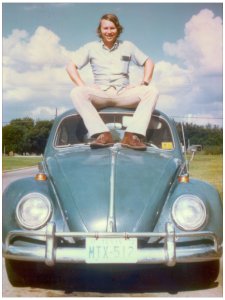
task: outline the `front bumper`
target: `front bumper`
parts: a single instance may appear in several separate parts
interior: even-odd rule
[[[86,263],[86,254],[85,247],[81,248],[74,246],[74,244],[69,247],[62,247],[56,246],[56,238],[66,238],[70,237],[75,238],[90,238],[90,237],[98,239],[105,238],[125,239],[138,238],[160,238],[165,241],[161,246],[156,248],[151,246],[143,248],[138,248],[136,252],[136,264],[165,264],[168,266],[173,266],[177,263],[186,263],[207,261],[219,259],[222,254],[222,247],[218,245],[217,236],[212,232],[207,231],[176,233],[173,224],[169,223],[166,224],[165,232],[157,233],[152,232],[134,233],[103,232],[99,233],[73,232],[56,232],[54,223],[50,222],[47,226],[45,231],[28,231],[18,230],[9,232],[3,250],[3,254],[5,258],[10,259],[26,261],[44,262],[51,267],[57,263]],[[18,237],[34,238],[41,237],[46,241],[45,245],[33,246],[17,246],[13,245],[12,240]],[[203,239],[211,240],[211,244],[198,245],[177,247],[176,240],[183,237]]]

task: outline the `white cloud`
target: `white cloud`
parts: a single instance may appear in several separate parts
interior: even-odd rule
[[[38,106],[38,107],[32,110],[31,111],[30,117],[36,119],[45,119],[51,117],[53,119],[55,116],[60,114],[66,111],[69,108],[67,108],[63,106],[57,107],[57,111],[56,108],[47,106]]]
[[[3,63],[7,63],[7,66],[10,66],[19,71],[29,70],[27,69],[36,70],[41,68],[44,66],[63,66],[68,60],[71,54],[64,47],[60,45],[60,40],[58,36],[51,31],[44,27],[40,25],[36,30],[34,34],[30,37],[26,31],[22,30],[13,30],[12,34],[7,38],[3,38]]]
[[[207,9],[203,9],[198,15],[194,15],[190,20],[185,26],[185,34],[184,38],[179,40],[175,43],[166,42],[163,47],[166,54],[177,57],[179,59],[185,64],[187,68],[201,74],[222,73],[222,53],[223,55],[222,46],[222,35],[223,37],[222,28],[222,21],[220,17],[214,17],[213,12]]]
[[[159,89],[162,95],[159,99],[157,107],[163,110],[173,116],[184,116],[184,121],[190,121],[197,124],[206,124],[210,122],[222,126],[222,119],[217,118],[222,116],[222,101],[223,97],[222,82],[222,21],[220,17],[215,17],[212,11],[204,9],[190,19],[186,24],[183,38],[174,43],[165,42],[163,47],[166,54],[177,58],[177,64],[173,64],[165,61],[158,62],[155,69],[155,78]]]
[[[70,83],[64,67],[56,67],[52,68],[48,67],[44,67],[41,69],[36,71],[32,71],[28,70],[21,73],[11,68],[4,67],[3,70],[3,91],[4,101],[8,101],[12,102],[17,101],[26,101],[32,98],[37,98],[37,95],[42,101],[46,101],[46,97],[48,98],[52,97],[56,98],[65,97],[65,91],[68,95],[69,83]]]
[[[177,102],[177,98],[174,96],[166,94],[161,94],[158,100],[157,105],[157,109],[161,110],[168,113],[168,114],[173,115],[174,115],[174,107],[176,107]]]
[[[192,79],[191,72],[178,66],[177,64],[172,64],[168,62],[164,61],[160,61],[160,62],[156,64],[155,69],[154,77],[158,87],[160,90],[160,92],[164,94],[185,93],[191,89]]]
[[[9,37],[3,39],[3,100],[12,103],[31,101],[31,99],[38,100],[38,104],[46,102],[49,98],[58,99],[65,98],[65,95],[69,95],[70,81],[66,73],[65,68],[66,62],[70,59],[71,53],[61,46],[59,37],[49,30],[42,26],[37,28],[33,35],[29,36],[27,32],[23,30],[19,30],[15,29]]]
[[[18,88],[13,88],[5,90],[3,92],[4,99],[13,99],[17,101],[17,102],[22,101],[24,101],[24,99],[30,99],[28,98],[32,97],[32,92],[29,88],[25,87],[16,87]]]

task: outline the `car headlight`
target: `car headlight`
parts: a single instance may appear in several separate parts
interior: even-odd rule
[[[50,218],[52,210],[50,202],[47,197],[41,194],[37,193],[32,193],[25,195],[19,202],[16,208],[16,216],[18,221],[21,226],[27,229],[38,229],[44,226]]]
[[[179,228],[187,231],[198,230],[203,226],[206,221],[207,215],[206,208],[202,200],[198,197],[194,195],[190,195],[186,194],[188,195],[183,195],[176,199],[176,200],[173,205],[172,210],[172,216],[174,221]]]

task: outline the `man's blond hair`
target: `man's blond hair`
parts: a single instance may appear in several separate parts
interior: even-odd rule
[[[102,38],[101,29],[101,21],[103,20],[107,20],[113,22],[117,29],[117,38],[119,37],[123,30],[123,27],[121,25],[117,16],[113,14],[108,13],[108,14],[103,15],[100,20],[97,30],[97,33],[100,38]]]

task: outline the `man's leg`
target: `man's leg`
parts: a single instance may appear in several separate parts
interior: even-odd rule
[[[156,105],[158,97],[158,92],[153,86],[149,87],[143,86],[139,86],[141,87],[137,87],[125,90],[117,99],[116,106],[119,106],[132,108],[136,108],[131,122],[128,126],[125,133],[123,140],[121,142],[122,146],[130,148],[137,150],[145,150],[147,149],[146,145],[142,142],[142,138],[146,135],[146,131],[151,118],[152,113]]]
[[[75,108],[82,118],[87,129],[91,137],[92,136],[96,134],[109,131],[109,130],[103,121],[100,117],[98,112],[97,111],[90,98],[90,94],[104,95],[101,90],[93,89],[95,88],[83,87],[75,87],[71,92],[71,97]]]
[[[109,130],[97,112],[96,107],[99,108],[106,106],[106,99],[104,98],[105,94],[100,90],[92,88],[86,87],[77,87],[72,90],[71,95],[72,100],[75,107],[77,111],[81,116],[88,131],[91,136],[97,136],[96,140],[91,143],[91,148],[95,148],[108,147],[113,145],[113,140],[111,134]],[[96,99],[91,99],[96,96]],[[95,102],[93,106],[93,102]]]
[[[122,93],[120,95],[116,100],[115,106],[121,107],[136,108],[134,113],[133,118],[126,130],[128,132],[139,134],[145,137],[147,128],[151,118],[152,113],[155,108],[158,97],[158,90],[153,86],[140,86],[132,88],[126,90]]]
[[[84,87],[77,87],[70,93],[75,107],[83,119],[86,126],[91,136],[100,133],[110,132],[109,131],[97,112],[96,108],[101,108],[109,106],[132,108],[136,108],[131,124],[127,128],[125,137],[122,142],[131,148],[141,150],[145,150],[146,146],[139,141],[138,135],[145,136],[148,125],[158,97],[158,91],[152,86],[140,86],[124,90],[121,94],[117,95],[116,96],[115,91],[107,93],[97,89]],[[97,147],[102,144],[102,135],[100,135],[100,140],[95,143]],[[108,140],[112,141],[111,136]],[[103,141],[105,138],[103,135]]]

